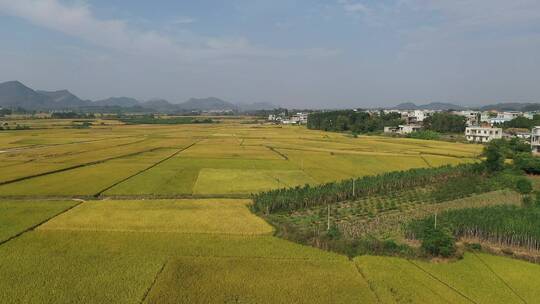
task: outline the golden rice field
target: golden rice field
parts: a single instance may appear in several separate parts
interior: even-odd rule
[[[540,266],[501,257],[466,254],[463,260],[436,264],[394,258],[363,256],[355,259],[286,241],[273,236],[274,228],[249,211],[249,193],[275,188],[318,183],[395,170],[476,161],[482,146],[443,142],[363,136],[354,138],[341,134],[312,131],[299,127],[283,127],[241,124],[234,120],[212,125],[125,126],[112,121],[96,123],[89,129],[68,129],[69,122],[40,120],[34,123],[44,129],[0,132],[0,303],[519,303],[534,303],[540,296]]]
[[[378,137],[365,137],[353,138],[346,135],[307,130],[303,128],[253,125],[226,122],[221,124],[199,125],[156,126],[96,125],[90,129],[76,129],[56,128],[0,133],[0,197],[72,197],[112,196],[183,197],[220,197],[224,196],[247,197],[250,193],[277,188],[320,183],[396,170],[474,161],[481,150],[481,146],[454,143]],[[61,125],[57,120],[52,125]]]

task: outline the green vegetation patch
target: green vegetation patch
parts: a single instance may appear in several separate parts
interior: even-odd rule
[[[457,210],[452,210],[441,213],[437,219],[437,226],[446,228],[458,237],[466,237],[479,239],[503,246],[516,246],[535,251],[540,250],[540,208],[521,208],[516,206],[502,205],[500,206],[489,206],[481,208],[468,208]],[[412,221],[407,228],[407,235],[412,238],[422,238],[426,227],[434,227],[434,218],[429,217],[424,219]]]
[[[56,230],[60,229],[77,230],[110,231],[153,232],[202,233],[237,234],[268,234],[273,231],[272,227],[262,220],[251,213],[246,206],[250,201],[246,200],[206,199],[204,200],[149,200],[127,201],[88,201],[76,208],[55,218],[43,225],[39,229]]]
[[[4,241],[26,230],[47,220],[79,203],[75,201],[0,201],[0,242]]]
[[[376,299],[351,262],[302,261],[294,260],[235,258],[183,258],[174,260],[168,263],[148,297],[147,303],[375,303]]]

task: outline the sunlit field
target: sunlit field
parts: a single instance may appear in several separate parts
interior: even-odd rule
[[[475,162],[483,148],[478,145],[369,136],[354,137],[343,134],[307,130],[302,127],[244,124],[231,120],[209,125],[129,126],[112,121],[97,122],[89,129],[70,129],[64,120],[41,120],[42,130],[7,131],[0,134],[0,303],[514,303],[533,302],[538,298],[540,267],[523,262],[495,256],[466,254],[462,261],[437,264],[393,258],[364,256],[351,260],[345,256],[290,242],[273,236],[275,228],[250,211],[250,195],[263,190],[316,184],[391,171]]]
[[[36,131],[3,132],[0,136],[0,167],[2,171],[0,178],[0,196],[58,197],[67,196],[119,196],[212,197],[229,196],[248,197],[250,193],[271,189],[309,184],[314,184],[391,171],[474,161],[481,150],[480,146],[454,143],[378,137],[365,137],[353,138],[349,136],[309,130],[299,127],[264,126],[225,122],[220,124],[210,125],[147,126],[99,125],[87,130],[55,128]]]

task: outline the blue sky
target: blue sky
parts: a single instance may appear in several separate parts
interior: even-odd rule
[[[140,99],[163,98],[178,103],[192,97],[215,96],[235,102],[268,102],[293,107],[354,107],[391,105],[402,102],[451,102],[468,105],[513,101],[540,102],[540,0],[248,0],[212,1],[44,0],[0,0],[0,81],[17,79],[32,87],[42,89],[68,89],[83,98],[96,99],[112,96],[132,96]]]

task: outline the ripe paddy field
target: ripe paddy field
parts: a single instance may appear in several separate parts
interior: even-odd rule
[[[96,123],[89,129],[69,129],[64,121],[39,121],[34,124],[46,126],[38,130],[0,131],[0,303],[534,303],[540,296],[540,266],[502,257],[468,253],[461,261],[435,263],[386,257],[362,256],[352,259],[345,256],[290,242],[273,236],[274,228],[249,210],[250,194],[271,189],[321,183],[390,171],[476,161],[482,147],[477,145],[369,136],[352,137],[342,134],[313,131],[304,128],[243,124],[232,119],[218,124],[200,125],[124,125],[116,123]]]

